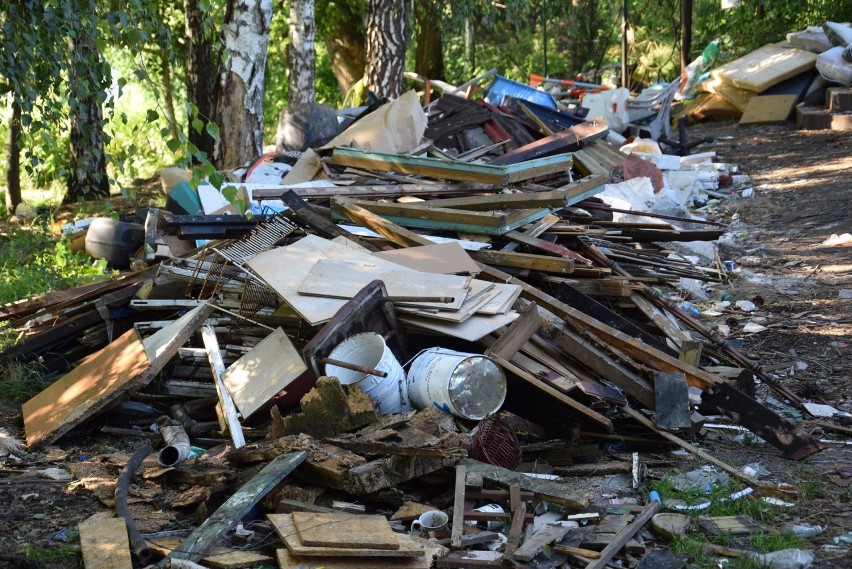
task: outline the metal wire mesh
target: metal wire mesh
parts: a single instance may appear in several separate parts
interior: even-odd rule
[[[191,292],[200,282],[201,288],[197,298],[201,300],[208,300],[213,298],[229,284],[242,283],[242,291],[240,295],[240,316],[249,316],[266,306],[277,306],[278,300],[276,293],[267,286],[245,263],[253,257],[274,247],[297,229],[281,212],[261,222],[245,237],[205,248],[200,254],[189,288]]]

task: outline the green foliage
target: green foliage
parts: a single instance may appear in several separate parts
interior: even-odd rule
[[[26,229],[17,228],[10,230],[8,240],[0,246],[0,280],[5,284],[0,290],[0,304],[2,304],[57,289],[67,288],[108,276],[104,260],[92,262],[91,258],[83,252],[71,252],[67,239],[56,242],[45,225],[36,225]]]
[[[747,496],[734,500],[726,499],[731,495],[743,489],[741,485],[731,482],[725,484],[715,485],[708,493],[701,488],[686,488],[678,491],[673,484],[671,477],[665,477],[661,480],[652,482],[646,485],[648,490],[656,490],[664,500],[671,499],[677,499],[685,501],[689,505],[711,502],[710,508],[699,511],[686,511],[682,513],[692,517],[705,516],[726,516],[747,515],[760,522],[769,522],[776,519],[778,515],[776,508],[760,500]]]
[[[807,539],[797,536],[788,529],[784,529],[781,531],[768,531],[756,533],[750,536],[750,540],[753,546],[760,552],[771,552],[785,549],[806,547],[809,543]]]

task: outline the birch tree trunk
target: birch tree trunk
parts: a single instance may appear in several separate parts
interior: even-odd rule
[[[367,57],[366,78],[367,88],[379,97],[398,98],[402,91],[405,62],[406,35],[405,30],[405,4],[403,0],[367,0],[366,34],[367,38]]]
[[[289,96],[288,105],[292,107],[315,102],[315,0],[290,0],[289,48],[288,53],[289,85]]]
[[[223,30],[226,58],[216,84],[216,101],[215,118],[220,130],[220,138],[214,143],[213,164],[220,169],[239,167],[262,153],[263,129],[263,98],[267,50],[272,14],[272,0],[228,0]]]

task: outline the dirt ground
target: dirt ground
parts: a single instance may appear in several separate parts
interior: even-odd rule
[[[753,181],[754,197],[727,200],[710,209],[714,217],[731,223],[729,233],[720,244],[720,258],[736,265],[732,281],[714,291],[718,298],[752,301],[760,305],[749,319],[738,310],[715,317],[701,317],[709,325],[725,324],[732,330],[729,339],[741,343],[741,350],[801,398],[852,413],[852,242],[841,239],[844,233],[852,232],[852,137],[845,133],[799,131],[792,125],[740,127],[735,123],[705,123],[688,128],[690,138],[713,137],[715,142],[703,145],[695,151],[716,151],[717,160],[735,164]],[[64,543],[79,521],[98,511],[107,510],[118,473],[131,448],[125,441],[99,437],[71,439],[18,463],[0,458],[0,567],[76,567],[75,561],[43,555],[39,564],[29,565],[13,555],[25,545],[45,552],[61,546],[78,547]],[[833,546],[832,538],[845,534],[852,537],[852,492],[839,470],[852,468],[852,430],[845,433],[823,427],[815,419],[806,419],[801,426],[818,438],[832,440],[823,451],[802,462],[791,462],[770,446],[708,440],[702,444],[714,455],[736,465],[759,462],[770,472],[770,480],[796,485],[800,495],[784,497],[797,503],[784,514],[784,520],[827,525],[826,533],[813,539],[818,568],[852,567],[852,554]],[[176,521],[164,507],[171,500],[143,487],[135,489],[137,499],[149,506],[134,512],[143,532],[158,530]],[[19,477],[21,468],[59,467],[74,473],[74,482]],[[0,425],[19,438],[23,438],[19,406],[0,408]],[[746,333],[741,329],[749,320],[767,328],[759,333]],[[758,398],[780,398],[762,385],[758,387]],[[775,410],[795,416],[782,406]],[[711,302],[699,303],[705,309]]]

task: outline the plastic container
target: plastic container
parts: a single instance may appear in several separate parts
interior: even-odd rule
[[[385,378],[356,371],[329,364],[325,366],[325,375],[337,377],[342,385],[356,385],[370,397],[376,404],[380,414],[384,415],[394,413],[406,412],[411,409],[408,398],[406,378],[402,367],[385,342],[381,335],[370,332],[349,337],[331,351],[329,358],[388,373]]]
[[[85,250],[87,254],[96,259],[105,259],[110,267],[118,269],[125,269],[129,267],[131,257],[144,245],[144,225],[117,221],[110,218],[97,218],[91,222],[85,238]]]
[[[415,408],[423,409],[433,405],[444,411],[465,419],[480,420],[500,409],[505,399],[507,390],[506,378],[501,368],[489,358],[483,355],[466,353],[440,348],[432,348],[422,351],[413,361],[408,372],[408,391]]]

